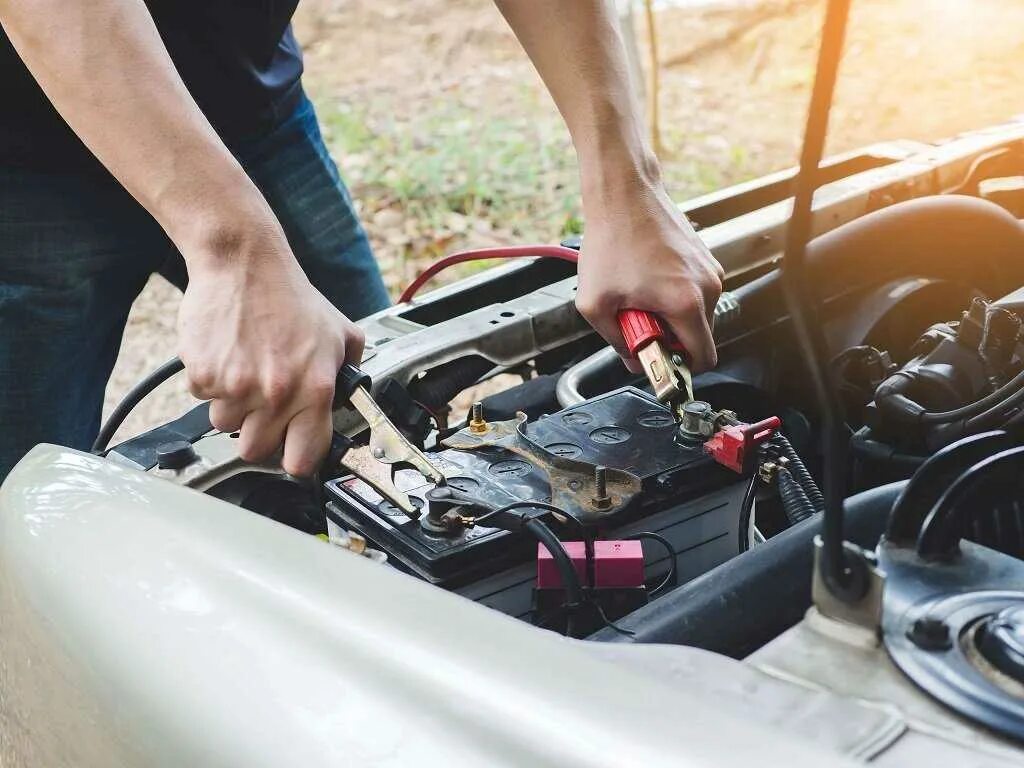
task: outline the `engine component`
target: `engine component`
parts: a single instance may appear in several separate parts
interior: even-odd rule
[[[529,423],[486,422],[486,431],[474,433],[471,426],[459,434],[455,446],[431,454],[431,460],[447,476],[447,499],[428,493],[435,487],[407,469],[395,473],[395,484],[427,510],[420,521],[412,521],[357,477],[343,477],[327,482],[328,517],[344,527],[358,531],[407,570],[427,580],[462,591],[514,615],[529,615],[533,576],[529,563],[534,546],[527,536],[488,526],[484,515],[479,524],[469,525],[480,508],[495,509],[517,501],[545,502],[577,498],[562,524],[570,531],[579,531],[578,522],[614,538],[625,538],[635,530],[655,531],[670,542],[680,573],[691,577],[737,553],[739,508],[745,484],[705,453],[702,444],[681,439],[670,409],[641,391],[625,388]],[[533,452],[516,448],[514,429],[518,426],[540,450]],[[653,553],[648,566],[664,563],[669,554]]]
[[[754,424],[726,424],[706,441],[705,450],[717,463],[741,474],[748,474],[752,468],[757,448],[770,439],[781,426],[780,418],[772,416]]]
[[[600,540],[595,542],[571,541],[562,543],[580,581],[586,584],[586,604],[570,616],[565,607],[567,600],[561,575],[551,554],[545,547],[538,545],[536,586],[533,597],[534,623],[553,629],[568,631],[571,618],[573,634],[585,637],[603,626],[611,626],[613,622],[648,603],[649,596],[644,579],[644,555],[641,540]]]
[[[582,581],[592,581],[589,586],[597,588],[634,588],[644,586],[644,557],[642,543],[638,540],[600,540],[593,543],[593,570],[592,579],[588,579],[586,549],[587,541],[567,541],[562,543]],[[563,587],[562,580],[551,555],[546,548],[538,545],[536,585],[538,589],[559,589]]]
[[[550,503],[579,526],[592,526],[604,523],[630,503],[641,490],[640,476],[628,470],[611,468],[579,458],[574,450],[549,447],[537,442],[533,434],[529,432],[525,414],[520,413],[513,421],[489,424],[480,420],[475,428],[472,420],[469,427],[443,440],[443,445],[463,451],[475,451],[491,448],[498,448],[519,456],[537,468],[544,474],[550,493]],[[482,496],[457,488],[462,503],[487,509],[498,506]],[[590,436],[599,441],[605,438]]]
[[[821,533],[822,519],[820,515],[784,531],[741,557],[734,558],[672,591],[618,623],[629,635],[606,627],[593,637],[605,642],[676,644],[706,649],[738,658],[745,657],[801,620],[811,605],[812,541]],[[905,482],[873,489],[848,499],[845,508],[846,532],[861,546],[874,547],[884,531],[888,515]]]
[[[1024,740],[1024,562],[971,542],[961,542],[968,519],[1002,504],[1020,505],[1024,500],[1024,446],[1001,450],[972,463],[980,449],[998,448],[1007,442],[1004,433],[992,433],[954,445],[925,464],[896,505],[892,527],[898,534],[895,540],[886,539],[879,548],[879,562],[886,574],[886,585],[881,605],[883,641],[892,659],[914,683],[954,711],[1010,738]],[[924,479],[948,476],[950,469],[960,463],[961,453],[969,465],[937,494]],[[915,538],[907,536],[911,517],[906,513],[929,506]]]
[[[1002,426],[1020,411],[1024,389],[1024,347],[1021,343],[1021,319],[1006,306],[977,298],[959,322],[937,324],[928,329],[913,348],[914,357],[879,385],[864,415],[871,432],[864,439],[880,440],[901,451],[923,455],[966,435]]]

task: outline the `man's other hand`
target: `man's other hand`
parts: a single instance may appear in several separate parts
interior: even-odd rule
[[[240,235],[234,231],[208,239],[205,256],[190,259],[190,280],[178,317],[179,349],[193,396],[211,401],[210,416],[212,425],[223,432],[239,431],[239,455],[254,463],[269,458],[283,444],[283,469],[300,477],[314,472],[328,451],[332,434],[331,408],[337,372],[345,361],[359,364],[364,346],[363,333],[331,304],[309,282],[292,255],[284,235],[275,221],[270,219]]]
[[[640,366],[630,358],[617,320],[618,311],[625,309],[647,310],[657,315],[689,352],[694,371],[708,370],[717,364],[717,354],[712,334],[713,312],[722,290],[723,270],[659,183],[639,183],[621,195],[594,194],[590,200],[598,199],[586,210],[586,230],[579,268],[579,285],[576,303],[581,313],[618,352],[632,371],[639,372]]]

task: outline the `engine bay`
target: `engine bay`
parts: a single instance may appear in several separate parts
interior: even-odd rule
[[[351,406],[336,409],[333,453],[315,480],[290,478],[273,462],[255,467],[238,459],[232,436],[211,429],[204,403],[178,419],[109,449],[107,459],[211,495],[538,627],[600,642],[686,644],[740,659],[767,647],[812,609],[853,623],[886,625],[880,596],[873,618],[850,614],[812,574],[827,530],[823,416],[794,332],[774,245],[785,217],[784,191],[766,186],[695,203],[688,211],[729,271],[728,288],[714,314],[720,367],[693,379],[694,398],[677,410],[661,400],[644,377],[630,373],[575,312],[572,265],[540,258],[502,266],[393,307],[362,322],[368,341],[362,364],[374,401],[437,475],[395,457]],[[815,212],[831,226],[807,246],[807,273],[821,299],[820,321],[841,406],[845,442],[846,534],[868,555],[862,595],[871,595],[889,573],[889,593],[901,595],[900,573],[934,572],[945,581],[961,534],[968,559],[1001,558],[1007,589],[1021,589],[1019,560],[1024,553],[1019,437],[1024,417],[1024,229],[1011,212],[978,196],[978,182],[1023,168],[1020,138],[993,146],[971,139],[904,160],[873,157],[866,167],[849,158],[836,195]],[[977,673],[1012,701],[1024,678],[1017,654],[1021,597],[1012,591],[979,609],[952,604],[939,630],[913,612],[892,619],[910,644],[892,658],[954,648],[963,680]],[[955,592],[990,584],[959,573]],[[904,189],[905,201],[880,203],[882,190]],[[1015,735],[1020,724],[998,725],[982,716],[987,727]],[[949,642],[951,625],[967,640]],[[932,681],[947,678],[927,664]]]

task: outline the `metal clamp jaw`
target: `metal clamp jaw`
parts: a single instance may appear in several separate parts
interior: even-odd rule
[[[387,417],[369,393],[371,385],[370,377],[349,362],[341,367],[336,381],[335,394],[335,409],[347,401],[362,416],[370,430],[369,446],[372,457],[378,462],[385,465],[408,465],[420,472],[424,477],[438,485],[445,484],[444,475],[402,433]],[[396,487],[389,477],[371,476],[362,469],[357,462],[351,460],[349,451],[340,458],[340,463],[413,519],[417,518],[420,512],[407,495]]]
[[[625,309],[618,314],[618,321],[629,352],[639,360],[656,396],[660,401],[670,403],[676,411],[684,404],[693,399],[692,375],[687,365],[688,356],[685,348],[671,334],[666,331],[657,317],[643,310]]]

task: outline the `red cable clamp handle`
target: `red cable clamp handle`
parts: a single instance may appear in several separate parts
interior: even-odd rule
[[[771,437],[782,426],[779,417],[773,416],[753,424],[741,424],[725,427],[705,442],[704,449],[716,462],[740,474],[744,474],[751,469],[750,465],[757,448]]]
[[[618,322],[630,355],[635,356],[637,352],[651,342],[656,341],[661,341],[668,351],[686,353],[685,348],[663,326],[657,317],[653,314],[643,310],[625,309],[618,312]]]

